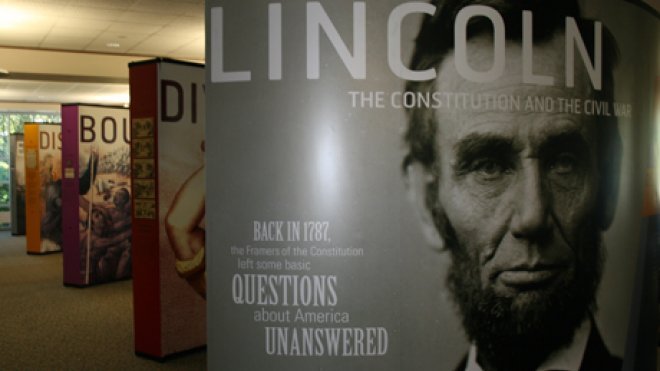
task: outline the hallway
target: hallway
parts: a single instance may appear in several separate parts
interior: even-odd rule
[[[162,363],[135,356],[133,348],[132,287],[130,280],[83,288],[64,287],[62,283],[62,253],[44,255],[27,255],[25,251],[25,236],[11,236],[9,232],[0,232],[0,370],[204,370],[206,366],[206,350],[200,350],[179,356]]]

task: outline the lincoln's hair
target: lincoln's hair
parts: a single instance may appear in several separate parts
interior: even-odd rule
[[[454,48],[454,23],[457,15],[462,8],[472,5],[483,5],[495,9],[504,19],[506,40],[521,43],[522,37],[522,16],[524,9],[533,12],[533,44],[541,44],[565,32],[566,17],[571,17],[575,20],[591,60],[593,60],[594,30],[593,21],[581,17],[579,6],[575,0],[431,0],[437,10],[433,16],[426,15],[416,39],[410,66],[410,70],[424,70],[438,67]],[[407,150],[403,163],[404,172],[411,163],[420,163],[431,173],[437,173],[436,165],[438,160],[436,144],[437,118],[433,108],[425,107],[407,108],[407,127],[404,138]],[[618,186],[618,175],[620,151],[621,146],[616,117],[598,117],[598,166],[600,181],[600,200],[607,198],[616,198]],[[613,80],[612,71],[618,55],[615,40],[603,25],[602,90],[591,90],[591,98],[601,101],[613,102]],[[492,35],[493,28],[490,20],[484,17],[472,17],[467,26],[467,40],[477,37]],[[421,93],[432,93],[437,85],[435,79],[426,81],[407,81],[405,88],[406,92]],[[606,228],[612,220],[614,202],[600,202],[601,227]],[[435,203],[437,199],[432,191],[426,203]]]

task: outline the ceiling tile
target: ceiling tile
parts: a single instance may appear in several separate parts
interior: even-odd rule
[[[107,31],[101,32],[101,34],[85,47],[85,50],[105,52],[116,53],[124,53],[139,43],[145,40],[149,35],[139,35]],[[112,43],[112,46],[108,45]]]
[[[132,53],[155,55],[166,55],[171,51],[176,50],[193,41],[192,39],[185,37],[165,37],[151,36],[128,51]]]
[[[184,13],[185,15],[192,16],[204,16],[205,9],[205,5],[203,1],[202,2],[193,4],[190,5]]]
[[[50,34],[40,43],[39,47],[58,49],[70,48],[71,47],[83,48],[89,44],[93,40],[89,37],[83,36],[84,37],[54,35]]]
[[[8,30],[0,28],[0,37],[6,38],[17,37],[22,37],[26,35],[38,35],[42,37],[50,31],[50,27],[46,27],[44,28],[19,28]]]
[[[26,3],[33,4],[36,6],[43,6],[47,5],[56,6],[63,6],[68,4],[73,0],[27,0],[23,1],[19,1],[19,3]],[[14,1],[9,1],[12,3],[17,3]]]
[[[18,32],[25,33],[46,32],[57,22],[52,19],[48,19],[44,17],[34,17],[17,23],[9,28],[5,28],[0,25],[0,30],[9,31],[13,33]]]
[[[62,18],[58,19],[56,26],[60,26],[78,28],[83,32],[86,30],[90,30],[94,31],[103,30],[107,29],[111,23],[110,21],[106,21],[86,19],[66,18]]]
[[[174,26],[191,27],[199,27],[203,31],[205,23],[204,19],[203,12],[201,16],[193,16],[187,15],[181,16],[172,21],[170,24]]]
[[[55,26],[49,31],[48,36],[76,37],[86,38],[90,41],[94,39],[104,31],[100,30],[86,30],[82,31],[78,28],[65,26],[60,26]]]
[[[153,35],[159,37],[163,38],[176,37],[184,37],[190,40],[201,38],[204,38],[205,33],[195,28],[189,28],[179,27],[167,26],[164,27]]]
[[[170,23],[175,20],[180,16],[176,15],[167,15],[156,13],[150,12],[128,11],[123,13],[123,14],[116,20],[122,22],[139,23],[146,24],[165,25]]]
[[[98,20],[113,21],[118,19],[125,12],[122,10],[102,9],[87,7],[73,6],[69,6],[61,10],[61,17],[70,18],[90,20]]]
[[[137,23],[113,22],[107,30],[107,31],[120,33],[127,34],[152,34],[160,30],[163,26]]]
[[[192,41],[183,45],[177,49],[172,51],[173,56],[189,58],[198,59],[200,55],[204,55],[205,46],[205,42],[204,38],[200,38]]]
[[[179,1],[163,0],[141,0],[138,2],[129,9],[136,11],[159,13],[177,15],[182,15],[187,13],[191,11],[191,7],[196,6],[189,3]]]
[[[82,6],[95,8],[100,9],[127,9],[134,5],[134,4],[138,2],[137,0],[71,0],[70,4],[77,6]]]
[[[32,47],[37,47],[42,40],[43,36],[39,34],[18,34],[4,35],[0,34],[0,46],[9,46]]]

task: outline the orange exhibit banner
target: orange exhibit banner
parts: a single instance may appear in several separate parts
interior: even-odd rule
[[[26,180],[26,238],[27,254],[40,254],[61,251],[61,238],[62,234],[61,223],[61,130],[60,124],[24,123],[24,148]]]

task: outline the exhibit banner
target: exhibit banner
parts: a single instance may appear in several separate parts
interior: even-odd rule
[[[12,235],[25,235],[25,171],[23,133],[10,133],[10,201],[11,223],[11,231]]]
[[[209,369],[251,370],[578,370],[635,370],[637,342],[640,307],[637,275],[641,256],[646,256],[646,232],[641,226],[642,192],[653,141],[653,83],[658,70],[659,20],[640,6],[623,0],[545,1],[415,1],[293,0],[284,2],[207,0],[206,4],[206,122],[207,199],[206,203]]]
[[[76,104],[62,105],[62,179],[63,279],[65,285],[84,286],[130,278],[131,274],[131,214],[130,143],[129,112],[127,108]]]
[[[206,346],[206,283],[204,248],[205,231],[204,206],[205,197],[204,156],[204,65],[165,59],[156,59],[129,64],[132,148],[131,155],[133,198],[133,278],[135,350],[137,354],[160,359],[180,352]]]
[[[62,218],[61,209],[62,205],[61,194],[62,177],[61,154],[61,125],[57,123],[24,123],[24,143],[26,222],[26,246],[28,254],[40,254],[61,251],[62,235],[62,229],[61,222]]]

